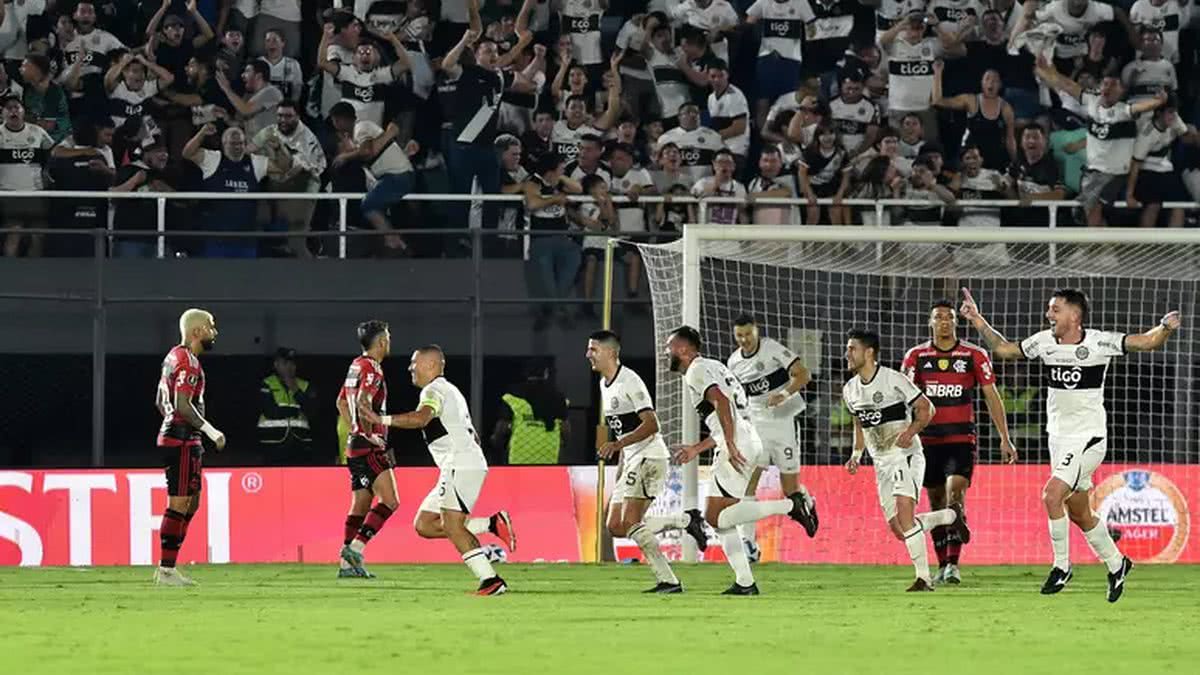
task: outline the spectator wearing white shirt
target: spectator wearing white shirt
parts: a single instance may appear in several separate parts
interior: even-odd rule
[[[76,5],[73,16],[76,28],[74,40],[61,48],[64,56],[64,76],[76,66],[77,79],[72,78],[73,86],[67,88],[71,96],[72,114],[78,116],[90,108],[104,105],[103,74],[110,66],[110,53],[126,47],[108,31],[96,27],[96,15],[94,3],[90,0],[83,0]]]
[[[784,172],[783,156],[778,146],[770,145],[763,148],[758,161],[758,175],[751,180],[747,188],[749,203],[755,204],[755,200],[762,198],[793,198],[797,197],[795,177]],[[754,205],[751,212],[751,223],[758,225],[789,225],[797,222],[794,207],[780,205]]]
[[[268,31],[275,31],[284,37],[285,55],[294,59],[300,57],[301,35],[301,12],[299,0],[259,0],[259,13],[253,27],[253,36],[250,42],[250,54],[259,55],[266,53],[265,39]]]
[[[1118,199],[1126,185],[1138,133],[1136,119],[1140,115],[1160,107],[1167,99],[1165,92],[1159,92],[1154,98],[1132,103],[1123,101],[1124,89],[1120,80],[1112,76],[1103,79],[1098,90],[1087,91],[1078,83],[1067,78],[1043,58],[1039,60],[1037,73],[1042,80],[1063,94],[1079,101],[1088,120],[1085,169],[1081,182],[1079,200],[1085,212],[1087,224],[1094,227],[1105,226],[1103,207]]]
[[[723,140],[725,146],[735,157],[738,173],[744,169],[750,141],[749,106],[745,96],[738,88],[729,82],[728,66],[724,61],[716,60],[708,68],[709,81],[712,90],[708,97],[707,106],[713,128]]]
[[[960,35],[953,35],[941,29],[935,16],[914,12],[884,32],[879,39],[880,46],[888,57],[889,84],[887,112],[889,124],[897,128],[906,113],[915,112],[920,116],[923,128],[932,137],[938,137],[937,113],[931,108],[935,61],[943,56],[958,57],[967,54]],[[937,37],[931,37],[927,32],[931,26]]]
[[[1171,154],[1177,140],[1195,146],[1200,146],[1200,135],[1195,126],[1187,124],[1178,116],[1178,99],[1170,95],[1164,105],[1155,111],[1149,119],[1143,118],[1134,145],[1132,160],[1126,186],[1126,200],[1128,208],[1140,210],[1140,226],[1152,227],[1157,226],[1163,202],[1180,202],[1191,201],[1188,193],[1172,162]],[[1169,210],[1168,227],[1183,227],[1185,212],[1181,209],[1174,208]]]
[[[635,166],[636,148],[630,144],[618,143],[609,152],[609,163],[611,172],[610,191],[613,195],[626,197],[629,201],[617,205],[618,228],[621,233],[646,233],[647,229],[645,207],[636,202],[639,197],[655,193],[654,183],[647,169]],[[640,290],[642,274],[642,262],[637,249],[633,247],[622,247],[621,256],[626,268],[626,280],[627,298],[635,301],[640,300]],[[642,305],[634,305],[635,312],[641,310]]]
[[[285,34],[275,29],[270,29],[264,33],[265,52],[261,58],[266,62],[270,70],[270,83],[278,88],[286,99],[298,103],[301,99],[304,87],[303,72],[300,63],[294,58],[283,54],[287,45]]]
[[[1161,31],[1163,35],[1163,56],[1172,63],[1178,63],[1180,58],[1179,45],[1180,30],[1189,24],[1194,13],[1193,4],[1185,0],[1182,4],[1176,0],[1136,0],[1130,9],[1130,21],[1136,26],[1149,27]]]
[[[1142,24],[1139,28],[1142,48],[1137,58],[1126,65],[1121,74],[1122,84],[1129,93],[1132,101],[1153,97],[1159,89],[1166,90],[1169,94],[1177,91],[1179,87],[1175,65],[1165,58],[1163,52],[1164,43],[1163,34],[1160,30]]]
[[[735,179],[736,161],[733,153],[726,148],[717,152],[713,160],[713,175],[699,180],[691,188],[692,195],[701,199],[711,197],[735,199],[744,202],[747,193],[745,187]],[[708,222],[715,224],[724,224],[733,225],[746,220],[744,206],[737,203],[713,203],[708,205]]]
[[[670,0],[667,12],[669,16],[677,25],[682,24],[689,26],[705,34],[713,53],[716,57],[728,62],[730,57],[727,37],[737,28],[739,21],[738,13],[727,0]]]
[[[398,59],[390,66],[381,66],[379,53],[373,44],[364,42],[355,49],[353,65],[329,60],[328,48],[333,38],[333,30],[326,30],[320,43],[318,66],[332,75],[341,92],[341,99],[355,107],[359,120],[370,121],[382,128],[385,111],[385,86],[394,83],[399,75],[409,69],[410,65],[406,49],[395,34],[388,35]]]
[[[150,113],[147,102],[174,82],[174,74],[150,60],[142,53],[127,52],[107,70],[104,81],[109,103],[106,113],[112,118],[120,132],[119,137],[133,142],[135,148],[146,137],[157,132],[157,125]],[[124,143],[119,143],[117,147],[123,149]]]
[[[54,142],[42,127],[25,122],[25,109],[20,99],[11,96],[0,101],[4,123],[0,127],[0,191],[39,191],[43,189],[43,168],[47,159],[47,154]],[[46,207],[39,198],[7,198],[0,201],[0,215],[6,227],[14,229],[44,227],[46,219]],[[15,257],[20,253],[24,235],[11,230],[4,238],[4,256]],[[30,257],[41,257],[43,246],[43,234],[29,235],[29,244],[26,254]]]
[[[756,64],[756,125],[762,129],[768,125],[768,111],[771,107],[771,102],[788,94],[799,86],[804,47],[805,25],[815,19],[812,8],[807,0],[756,0],[746,11],[746,24],[753,26],[760,26],[762,33]]]
[[[262,129],[251,139],[250,152],[254,153],[265,147],[272,138],[276,139],[292,157],[291,167],[283,173],[268,173],[266,183],[267,191],[275,192],[316,193],[320,188],[320,178],[326,167],[326,158],[319,139],[300,119],[299,111],[295,102],[284,100],[275,109],[276,123]],[[281,220],[291,232],[308,232],[316,202],[311,200],[284,200],[276,202],[265,202],[271,220]],[[288,245],[291,255],[302,258],[312,258],[305,236],[291,238]]]
[[[0,7],[0,53],[5,61],[21,61],[29,52],[27,29],[30,16],[42,16],[46,9],[46,0],[25,0],[21,2],[9,2]]]

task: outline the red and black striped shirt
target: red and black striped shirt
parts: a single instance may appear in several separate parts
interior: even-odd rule
[[[976,444],[977,439],[975,423],[974,392],[976,386],[982,387],[995,383],[995,377],[990,358],[985,350],[970,343],[958,341],[950,350],[941,351],[929,340],[907,351],[900,370],[915,383],[935,405],[936,409],[933,420],[919,435],[925,446],[958,443]]]

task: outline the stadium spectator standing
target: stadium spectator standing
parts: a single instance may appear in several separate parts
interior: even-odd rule
[[[261,182],[271,168],[278,173],[285,173],[291,166],[292,160],[279,141],[271,138],[263,146],[266,155],[248,153],[245,132],[235,127],[228,128],[221,136],[221,151],[205,149],[202,145],[206,138],[217,134],[216,126],[206,123],[183,149],[183,156],[198,166],[201,171],[204,191],[242,194],[260,191]],[[206,220],[214,230],[232,232],[254,230],[257,223],[257,205],[254,200],[213,200]],[[203,254],[208,257],[256,257],[258,245],[253,238],[207,239],[202,246]]]

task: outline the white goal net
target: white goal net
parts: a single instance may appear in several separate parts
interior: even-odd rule
[[[732,321],[743,313],[755,316],[763,333],[798,353],[814,377],[804,391],[808,409],[800,416],[802,480],[817,497],[822,529],[814,540],[780,517],[760,524],[758,538],[765,560],[881,564],[909,562],[884,523],[871,470],[850,477],[842,467],[851,449],[854,425],[839,396],[847,376],[843,354],[849,329],[874,329],[882,338],[881,363],[897,368],[906,350],[929,338],[929,307],[938,298],[961,303],[960,287],[969,287],[988,321],[1011,340],[1017,341],[1048,327],[1044,315],[1052,289],[1080,288],[1091,298],[1090,328],[1133,333],[1148,330],[1169,310],[1181,310],[1185,324],[1161,352],[1130,354],[1112,361],[1105,384],[1109,439],[1106,461],[1096,475],[1093,507],[1122,535],[1118,545],[1135,560],[1200,562],[1200,545],[1191,541],[1188,503],[1200,505],[1200,394],[1197,390],[1196,315],[1200,276],[1200,237],[1184,231],[1104,231],[1105,244],[1070,242],[1097,233],[1078,230],[907,228],[737,227],[690,226],[686,239],[664,245],[639,245],[651,285],[657,354],[672,329],[687,322],[701,331],[704,355],[725,361],[735,349]],[[996,362],[997,384],[1020,461],[1012,466],[1000,464],[997,435],[978,392],[975,396],[980,455],[966,505],[975,536],[961,554],[963,564],[1048,563],[1051,559],[1040,489],[1049,474],[1045,433],[1045,394],[1040,363]],[[657,410],[669,445],[697,439],[699,421],[685,398],[681,380],[660,357],[657,368]],[[780,494],[773,468],[760,484],[759,498]],[[1073,531],[1072,552],[1079,561],[1092,561],[1081,536]],[[958,338],[985,346],[973,328],[960,319]],[[698,499],[703,499],[706,457],[700,459]],[[695,497],[679,487],[685,505]]]

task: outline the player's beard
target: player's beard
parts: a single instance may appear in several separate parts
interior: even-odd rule
[[[203,339],[200,343],[203,348],[205,352],[209,352],[213,350],[215,342],[215,340],[211,338],[207,339]]]
[[[681,360],[678,356],[672,355],[669,359],[669,368],[671,372],[680,372],[682,365]]]

